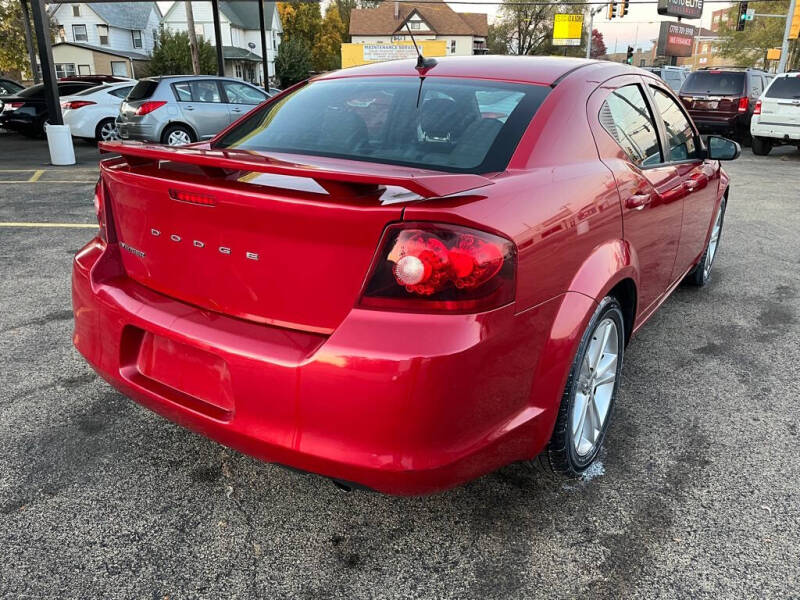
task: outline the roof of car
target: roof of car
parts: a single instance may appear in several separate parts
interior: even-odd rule
[[[436,58],[437,64],[426,72],[430,76],[470,77],[553,85],[574,71],[596,65],[602,65],[607,68],[616,64],[607,62],[565,57],[547,57],[486,55],[480,56],[445,57]],[[416,75],[416,60],[408,59],[376,63],[349,68],[320,75],[317,79],[324,79],[344,77],[403,75]],[[632,68],[622,64],[618,65],[620,73],[628,72]]]

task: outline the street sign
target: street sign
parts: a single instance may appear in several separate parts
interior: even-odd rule
[[[748,9],[743,17],[744,20],[752,21],[754,19],[755,13],[755,9],[753,8],[749,8],[751,9]]]
[[[555,15],[553,30],[553,45],[558,46],[580,46],[583,28],[583,14],[571,14],[559,13]]]
[[[694,26],[676,22],[663,22],[661,23],[657,46],[657,56],[664,56],[687,57],[692,55],[694,39],[698,28]]]
[[[780,60],[781,54],[781,48],[772,48],[767,50],[767,60]]]
[[[657,12],[661,15],[672,16],[695,19],[701,18],[703,9],[703,0],[658,0]]]
[[[792,19],[790,29],[789,39],[798,39],[800,36],[800,2],[795,2],[795,8]]]

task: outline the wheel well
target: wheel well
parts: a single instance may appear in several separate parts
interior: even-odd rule
[[[167,130],[171,127],[175,126],[179,126],[185,128],[191,132],[195,139],[195,140],[199,140],[199,136],[193,127],[187,123],[179,121],[169,121],[164,127],[161,131],[159,139],[164,144],[164,137]]]
[[[635,320],[637,301],[636,287],[634,282],[631,278],[626,278],[619,282],[609,291],[608,295],[614,296],[621,305],[625,326],[625,345],[629,342],[634,326]]]

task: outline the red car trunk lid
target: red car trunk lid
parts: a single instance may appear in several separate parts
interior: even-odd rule
[[[489,184],[489,180],[475,175],[452,175],[377,165],[375,169],[354,171],[350,160],[340,162],[351,171],[290,163],[245,153],[226,152],[223,161],[212,151],[119,145],[107,144],[104,149],[120,152],[127,161],[104,162],[102,171],[112,218],[127,275],[149,288],[190,304],[249,320],[322,333],[331,333],[355,304],[386,224],[402,218],[402,205],[381,205],[379,183],[404,184],[416,194],[428,196]],[[321,194],[257,185],[261,173],[288,176],[313,185],[316,179]],[[329,168],[337,161],[326,160]]]

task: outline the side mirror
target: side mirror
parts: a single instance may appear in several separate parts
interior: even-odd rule
[[[712,135],[707,137],[707,158],[714,160],[735,160],[741,155],[741,148],[738,143],[723,137]]]

